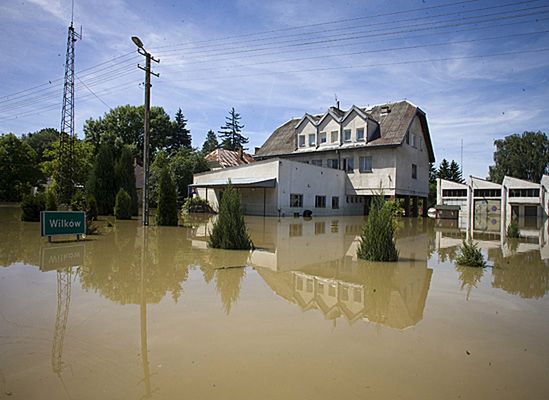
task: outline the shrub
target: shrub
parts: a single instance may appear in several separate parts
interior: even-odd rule
[[[72,196],[70,202],[70,204],[71,210],[76,211],[86,211],[86,200],[84,194],[81,190],[77,190]]]
[[[393,210],[393,206],[387,205],[381,195],[377,195],[372,199],[372,203],[368,217],[363,229],[357,254],[359,258],[370,261],[398,261],[398,251],[395,244],[395,216]]]
[[[395,219],[404,216],[404,210],[402,206],[401,206],[399,202],[392,200],[390,200],[385,202],[383,206],[388,208],[390,210],[392,214]]]
[[[210,233],[208,243],[210,247],[226,249],[239,249],[246,250],[251,249],[253,245],[248,234],[243,215],[241,209],[239,193],[233,188],[229,180],[229,184],[223,194],[220,204],[218,217]]]
[[[158,206],[156,219],[157,225],[168,226],[178,226],[178,212],[176,194],[176,189],[167,166],[165,166],[162,170],[159,183]]]
[[[519,231],[518,223],[515,221],[511,221],[507,228],[507,237],[512,238],[519,238],[520,236],[520,229]]]
[[[87,211],[87,216],[91,222],[97,220],[98,214],[98,208],[96,199],[94,195],[92,194],[88,194],[86,198],[87,208],[86,213]]]
[[[131,219],[132,213],[132,200],[129,194],[123,189],[119,189],[119,190],[116,196],[114,211],[115,218],[125,220]]]
[[[193,197],[188,197],[183,204],[182,209],[182,213],[208,213],[212,212],[211,208],[207,200],[201,198],[197,196]]]
[[[460,255],[456,259],[456,264],[463,265],[473,267],[483,267],[486,265],[482,254],[480,250],[476,244],[472,242],[472,240],[467,241],[463,240],[462,245],[460,248]]]
[[[37,193],[35,194],[27,194],[23,196],[21,204],[21,211],[22,209],[21,220],[26,221],[35,222],[40,221],[40,212],[45,210],[45,197],[43,193]]]
[[[48,211],[55,211],[58,209],[57,198],[55,191],[52,187],[50,187],[46,190],[45,197],[45,209]]]

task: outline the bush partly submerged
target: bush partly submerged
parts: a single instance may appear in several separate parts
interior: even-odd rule
[[[363,228],[357,255],[359,258],[370,261],[398,261],[398,253],[395,242],[395,218],[394,205],[384,201],[383,196],[377,194],[372,200],[372,204],[368,218]]]
[[[21,218],[22,221],[28,221],[35,222],[40,221],[40,212],[45,210],[46,206],[45,195],[42,193],[38,193],[34,194],[28,194],[24,195],[21,204],[21,211],[22,209]]]
[[[519,231],[518,223],[515,221],[511,221],[507,228],[507,237],[512,238],[519,238],[520,236],[520,229]]]
[[[485,267],[486,264],[483,256],[477,244],[472,242],[472,240],[466,241],[464,240],[460,249],[460,255],[456,259],[456,263],[460,265],[468,266],[473,267]]]
[[[209,246],[214,248],[229,249],[235,249],[248,250],[252,248],[252,243],[248,234],[241,208],[239,194],[232,186],[230,182],[223,194],[220,204],[218,217],[212,229],[208,242]]]

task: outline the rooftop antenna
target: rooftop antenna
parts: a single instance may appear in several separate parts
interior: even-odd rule
[[[461,150],[460,157],[461,155],[460,164],[461,174],[463,177],[463,138],[461,138]]]
[[[340,109],[340,103],[338,99],[337,94],[334,94],[335,101],[337,109]]]
[[[68,30],[63,93],[63,100],[60,131],[59,164],[58,179],[57,179],[60,203],[65,204],[69,204],[71,199],[74,187],[73,176],[73,159],[75,135],[74,126],[74,110],[75,106],[74,99],[74,91],[75,74],[74,70],[75,50],[75,42],[81,38],[81,34],[78,34],[73,27],[74,7],[74,0],[72,0],[71,11],[71,24]]]

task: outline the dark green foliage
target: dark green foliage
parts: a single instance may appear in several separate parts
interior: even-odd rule
[[[86,197],[87,211],[87,215],[90,220],[93,221],[97,220],[98,214],[98,209],[97,202],[94,195],[89,193]]]
[[[460,248],[460,255],[456,259],[456,264],[463,265],[473,267],[483,267],[486,265],[482,254],[476,243],[473,243],[472,240],[467,241],[463,240],[462,245]]]
[[[240,200],[240,196],[236,189],[229,183],[224,192],[220,204],[218,217],[214,224],[208,240],[209,246],[214,248],[247,250],[252,247],[252,243],[248,234],[241,208]]]
[[[46,190],[45,195],[45,209],[48,211],[55,211],[58,209],[57,198],[55,190],[52,185]]]
[[[85,123],[84,128],[85,140],[93,146],[95,155],[99,153],[100,145],[106,142],[117,143],[128,145],[135,149],[135,153],[140,160],[142,160],[144,129],[144,106],[139,106],[124,105],[115,108],[106,113],[102,118],[94,119],[88,119]],[[150,135],[149,139],[150,147],[150,155],[152,160],[158,151],[165,147],[167,138],[171,137],[174,127],[172,122],[169,116],[162,107],[151,107],[150,114]]]
[[[490,180],[501,184],[505,175],[534,182],[539,182],[544,174],[548,172],[549,158],[549,140],[544,132],[539,131],[537,132],[525,131],[524,133],[511,135],[499,140],[493,141],[496,148],[494,155],[494,159],[495,165],[489,167]]]
[[[464,181],[462,177],[462,174],[461,169],[459,165],[456,161],[452,160],[450,164],[449,171],[449,180],[459,183],[463,183]]]
[[[131,219],[132,213],[132,200],[129,194],[125,190],[121,188],[118,192],[116,196],[115,208],[114,209],[114,214],[117,219],[121,219],[126,220]]]
[[[507,228],[507,237],[512,238],[519,238],[520,236],[520,229],[519,231],[518,223],[515,221],[511,221]]]
[[[167,153],[164,151],[160,151],[157,155],[154,161],[150,166],[149,183],[149,203],[152,207],[157,206],[157,201],[160,193],[159,189],[160,181],[162,173],[165,168],[169,168],[169,161]]]
[[[42,175],[38,167],[36,152],[24,141],[22,141],[13,134],[0,135],[0,201],[20,201],[23,195],[30,193],[31,188],[37,185],[40,180]]]
[[[377,195],[373,198],[368,218],[363,228],[359,248],[357,252],[357,256],[362,259],[370,261],[398,261],[398,251],[395,244],[395,220],[393,206],[385,202],[381,195]]]
[[[88,191],[93,194],[97,201],[98,211],[100,215],[112,215],[115,201],[116,186],[115,177],[113,173],[114,169],[114,158],[111,146],[107,144],[101,145],[92,170],[88,184]]]
[[[429,186],[428,203],[428,207],[432,206],[436,204],[437,196],[437,171],[435,167],[433,162],[429,163]]]
[[[450,174],[450,165],[446,159],[443,159],[440,164],[437,173],[437,178],[446,179],[444,180],[449,180]]]
[[[23,135],[21,139],[32,147],[36,153],[38,162],[45,161],[44,156],[46,150],[51,149],[54,143],[59,140],[59,136],[60,134],[58,130],[53,128],[47,128],[34,132]]]
[[[169,170],[166,166],[162,171],[160,179],[158,201],[158,206],[156,219],[157,225],[168,226],[178,226],[178,210],[176,196],[176,190]]]
[[[170,171],[175,178],[175,182],[177,194],[177,200],[179,207],[188,196],[188,187],[193,181],[193,175],[201,172],[208,171],[208,166],[206,161],[200,152],[182,148],[170,157],[169,164]]]
[[[40,212],[45,210],[45,197],[43,193],[37,193],[35,194],[28,194],[24,195],[21,204],[21,211],[22,209],[21,218],[22,221],[26,221],[35,222],[40,221]]]
[[[126,145],[122,148],[120,156],[115,165],[116,184],[117,188],[122,189],[130,196],[131,204],[131,211],[132,215],[138,215],[138,201],[134,168],[134,159],[132,151],[130,147]]]
[[[207,134],[205,142],[203,143],[202,152],[205,156],[219,147],[218,139],[214,131],[213,130],[209,130]]]
[[[248,138],[244,137],[241,132],[245,125],[241,125],[240,122],[241,116],[237,113],[233,107],[229,112],[229,114],[226,118],[225,125],[221,127],[221,130],[219,131],[219,135],[222,141],[221,145],[225,149],[235,151],[239,149],[245,149],[244,145],[248,143]]]
[[[182,112],[180,108],[179,108],[175,116],[175,120],[173,123],[173,127],[172,131],[171,136],[166,139],[166,145],[165,147],[168,153],[171,154],[177,151],[182,148],[190,149],[192,148],[191,144],[192,142],[191,133],[187,126],[187,121],[184,117]]]
[[[197,196],[192,197],[188,197],[183,204],[182,209],[183,213],[211,213],[212,210],[207,200],[201,198]]]
[[[86,199],[84,193],[80,190],[76,190],[72,197],[70,202],[70,206],[71,210],[76,211],[86,211],[87,206],[86,201]]]

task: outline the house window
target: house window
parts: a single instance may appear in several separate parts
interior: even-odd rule
[[[499,189],[475,189],[474,192],[474,197],[501,197],[501,190]]]
[[[411,143],[412,147],[414,147],[415,149],[416,145],[416,136],[417,135],[413,134],[411,136]]]
[[[343,134],[344,132],[344,141],[346,142],[350,142],[351,140],[351,129],[344,129]]]
[[[305,136],[303,135],[299,135],[298,138],[299,147],[305,147]]]
[[[539,197],[539,189],[510,189],[509,192],[509,197]]]
[[[333,196],[332,199],[332,209],[339,209],[339,197],[337,196]]]
[[[372,172],[372,164],[373,166],[372,157],[370,156],[361,156],[363,157],[359,157],[359,171],[362,173]]]
[[[315,208],[325,208],[326,206],[326,196],[321,196],[317,195],[316,197],[315,195]]]
[[[327,139],[327,137],[326,132],[320,132],[319,137],[319,142],[320,144],[325,143],[326,143]]]
[[[316,160],[312,160],[311,163],[312,165],[319,166],[321,167],[322,165],[322,161],[321,159],[317,160],[319,159]]]
[[[417,179],[417,166],[416,164],[412,164],[412,179]]]
[[[315,225],[315,235],[322,234],[326,233],[325,232],[325,222],[316,222]]]
[[[357,141],[364,141],[364,128],[357,128],[356,133],[356,137]]]
[[[290,194],[290,207],[294,207],[298,208],[303,207],[303,194]]]
[[[442,192],[442,196],[445,197],[467,197],[467,190],[465,189],[443,189]]]
[[[338,159],[329,159],[328,158],[327,163],[328,168],[339,169],[339,164]]]
[[[343,164],[342,167],[343,170],[349,173],[353,173],[354,171],[354,157],[350,157],[346,158],[343,158],[342,161]]]
[[[338,131],[331,131],[331,142],[333,143],[338,142]]]
[[[316,134],[309,134],[309,146],[315,146],[316,144]]]

